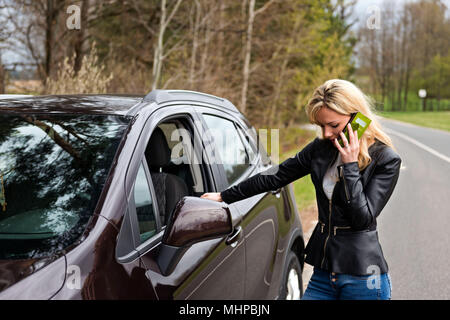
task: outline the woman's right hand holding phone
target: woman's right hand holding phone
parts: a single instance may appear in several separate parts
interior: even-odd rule
[[[343,132],[339,132],[344,145],[342,148],[337,139],[334,139],[333,142],[335,146],[339,151],[341,155],[342,162],[344,163],[357,162],[360,148],[359,143],[358,135],[357,131],[352,130],[351,124],[348,124],[347,130],[349,134],[350,141],[349,142]]]

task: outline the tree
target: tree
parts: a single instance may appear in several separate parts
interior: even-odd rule
[[[5,82],[6,74],[2,61],[1,50],[0,52],[0,94],[4,94],[5,92]]]
[[[81,25],[80,29],[76,31],[76,34],[74,38],[74,42],[73,46],[75,55],[73,68],[76,75],[82,67],[82,62],[84,56],[88,50],[89,28],[88,29],[89,17],[89,8],[91,8],[91,1],[87,0],[82,0],[80,4],[81,8],[80,9],[80,19]]]
[[[250,62],[252,50],[252,45],[253,27],[256,16],[260,14],[269,8],[276,0],[270,0],[264,4],[261,8],[255,10],[255,0],[250,0],[248,7],[248,16],[247,27],[246,40],[244,54],[243,79],[241,99],[241,103],[240,106],[241,112],[245,114],[247,105],[247,100],[248,86],[250,74]]]
[[[422,0],[415,2],[406,2],[398,11],[394,3],[385,1],[382,7],[382,23],[380,29],[368,29],[364,23],[359,27],[360,42],[358,54],[361,75],[367,75],[369,79],[371,92],[377,95],[383,103],[388,103],[393,110],[407,110],[410,92],[416,92],[420,89],[426,89],[430,92],[435,91],[433,87],[437,82],[429,76],[431,65],[432,60],[437,56],[443,57],[447,56],[450,44],[450,20],[446,14],[447,9],[441,0]],[[423,110],[427,110],[427,104]]]
[[[2,60],[2,46],[5,40],[6,36],[5,32],[5,28],[3,28],[0,32],[0,94],[4,94],[5,92],[5,83],[6,73]],[[6,22],[3,16],[0,16],[0,24],[5,26]],[[1,11],[1,6],[0,9]]]
[[[30,0],[0,0],[8,6],[8,22],[18,41],[10,41],[9,46],[24,55],[23,63],[30,63],[38,70],[42,81],[47,81],[46,93],[85,92],[90,89],[105,92],[144,94],[155,88],[166,89],[170,88],[189,89],[226,97],[241,109],[255,125],[285,125],[305,118],[302,109],[314,88],[322,82],[332,77],[349,78],[354,70],[351,57],[354,46],[354,38],[350,28],[354,21],[349,20],[355,0],[227,0],[128,0],[80,0],[77,4],[80,10],[82,30],[70,30],[66,27],[67,9],[72,1]],[[114,75],[105,88],[87,84],[86,70],[106,79]],[[84,59],[90,56],[94,42],[99,55],[95,67]]]
[[[157,40],[157,43],[155,47],[153,69],[153,81],[152,90],[156,89],[160,80],[162,64],[167,55],[164,54],[164,36],[167,28],[181,4],[182,0],[177,0],[173,8],[168,13],[166,5],[166,0],[162,0],[161,5],[161,15],[159,28]]]
[[[80,8],[81,28],[73,30],[67,26],[67,21],[70,17],[67,8],[72,5],[72,1],[60,0],[38,0],[34,1],[22,0],[0,0],[4,15],[8,21],[10,38],[8,44],[9,49],[19,56],[22,64],[34,65],[40,78],[44,83],[56,73],[55,67],[67,57],[75,53],[74,58],[71,62],[76,74],[80,69],[84,54],[88,51],[89,25],[95,17],[93,13],[94,5],[98,6],[98,0],[82,0],[75,5]]]
[[[442,98],[450,98],[450,55],[443,57],[438,54],[432,60],[426,67],[420,82],[418,82],[420,87],[427,88],[427,98],[433,98],[437,100],[438,109],[439,109]]]
[[[337,18],[328,1],[311,1],[300,0],[280,3],[276,4],[256,21],[254,44],[255,48],[252,59],[254,63],[249,97],[250,106],[248,114],[253,121],[266,124],[273,126],[288,126],[299,121],[305,121],[305,114],[303,109],[314,89],[325,81],[331,78],[347,78],[351,75],[352,67],[350,59],[352,50],[351,34],[338,33],[335,24]]]
[[[50,0],[40,0],[34,1],[18,0],[10,2],[4,0],[3,5],[8,16],[9,22],[13,24],[14,28],[13,32],[15,39],[24,45],[23,50],[18,49],[18,53],[23,55],[27,60],[30,58],[36,66],[40,77],[43,81],[51,75],[56,58],[57,59],[55,50],[58,43],[67,32],[61,28],[62,23],[61,18],[66,1]]]

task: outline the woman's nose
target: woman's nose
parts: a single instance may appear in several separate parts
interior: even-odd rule
[[[333,136],[333,132],[328,128],[324,128],[324,133],[323,131],[324,138],[329,139],[331,139]]]

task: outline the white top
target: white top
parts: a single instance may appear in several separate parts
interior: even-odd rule
[[[323,183],[323,189],[325,193],[329,200],[331,200],[332,195],[336,182],[339,181],[339,177],[337,168],[342,162],[340,153],[339,152],[338,156],[335,161],[328,169],[324,176]]]

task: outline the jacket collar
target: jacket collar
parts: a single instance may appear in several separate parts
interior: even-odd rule
[[[320,143],[317,151],[315,160],[318,166],[318,173],[319,181],[323,181],[323,178],[328,168],[338,155],[339,152],[330,140],[326,139],[319,139]]]

